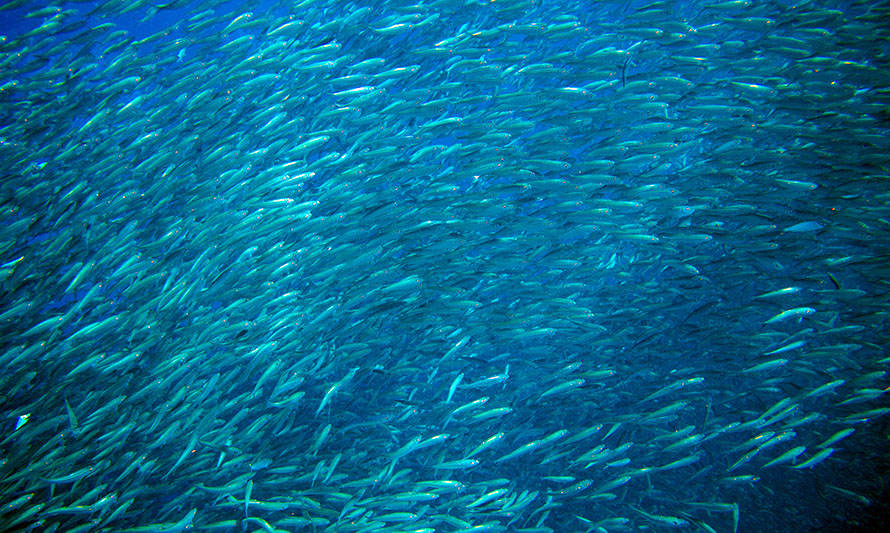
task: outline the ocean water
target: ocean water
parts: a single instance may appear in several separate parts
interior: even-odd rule
[[[340,531],[345,532],[880,531],[887,528],[888,434],[888,251],[890,243],[890,49],[887,2],[392,1],[39,3],[14,0],[0,7],[0,529],[4,531]]]

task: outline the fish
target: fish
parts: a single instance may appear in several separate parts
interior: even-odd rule
[[[807,307],[798,307],[796,308],[788,309],[772,317],[763,323],[766,325],[771,324],[789,319],[789,318],[802,317],[816,312],[815,308]]]
[[[798,446],[789,450],[763,465],[763,469],[774,465],[788,462],[793,461],[807,450],[805,446]]]
[[[314,0],[240,8],[175,2],[77,3],[54,6],[11,0],[0,6],[0,168],[0,406],[0,529],[38,531],[298,530],[545,531],[664,529],[840,530],[852,523],[877,531],[869,521],[888,509],[870,479],[881,450],[887,383],[885,344],[887,199],[886,77],[882,68],[883,7],[862,2],[834,7],[719,1],[689,4],[492,2],[354,3]],[[842,498],[798,498],[813,491]]]

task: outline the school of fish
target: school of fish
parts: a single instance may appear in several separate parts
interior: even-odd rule
[[[536,0],[335,1],[210,4],[185,0],[46,4],[12,0],[0,12],[20,16],[23,29],[0,37],[0,527],[3,531],[128,532],[231,531],[429,532],[796,531],[875,530],[887,508],[890,332],[890,3],[861,1],[547,2]]]

